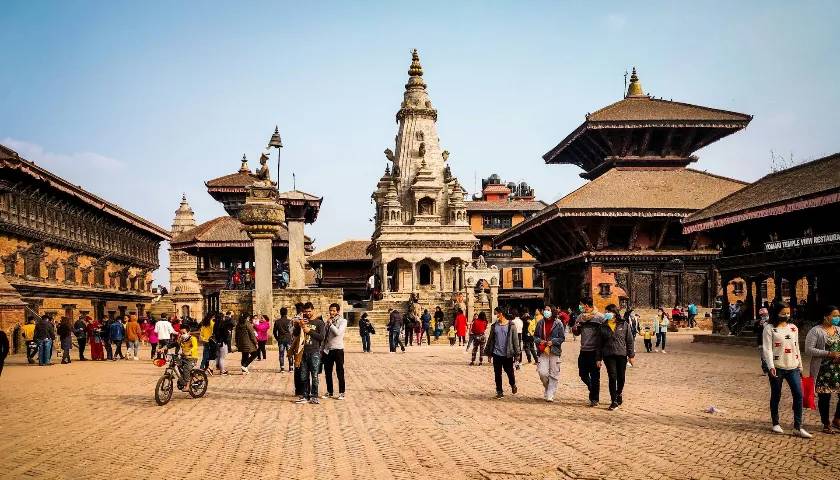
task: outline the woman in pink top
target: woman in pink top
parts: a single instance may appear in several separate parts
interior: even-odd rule
[[[151,358],[154,359],[158,342],[158,336],[155,330],[155,324],[156,322],[153,318],[144,324],[145,335],[149,338],[148,339],[151,349]]]
[[[258,354],[257,359],[266,360],[266,345],[268,338],[268,332],[270,328],[270,320],[266,315],[262,315],[255,327],[255,331],[258,344]]]

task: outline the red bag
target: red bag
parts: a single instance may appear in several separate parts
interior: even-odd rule
[[[809,376],[803,376],[802,379],[803,403],[803,407],[809,409],[814,410],[816,409],[815,400],[815,382],[813,377]]]

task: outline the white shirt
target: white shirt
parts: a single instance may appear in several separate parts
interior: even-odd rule
[[[155,325],[155,332],[158,336],[160,342],[169,341],[171,338],[172,334],[176,333],[171,323],[167,320],[159,320]]]
[[[327,330],[327,336],[324,348],[325,353],[331,350],[344,350],[344,337],[347,325],[347,320],[340,316],[330,318],[330,324]]]
[[[371,275],[368,280],[368,285],[370,289],[376,288],[375,287],[375,276]]]
[[[516,316],[512,321],[513,327],[514,325],[514,330],[519,334],[523,333],[522,332],[523,327],[523,323],[520,317]]]

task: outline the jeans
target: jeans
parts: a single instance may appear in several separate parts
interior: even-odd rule
[[[825,427],[830,424],[829,416],[830,408],[830,403],[832,394],[828,393],[818,393],[818,407],[822,423]],[[834,421],[840,421],[840,394],[838,394],[838,402],[835,409],[834,416]]]
[[[320,353],[306,353],[304,352],[298,372],[295,372],[299,375],[301,382],[301,396],[309,399],[318,398],[318,393],[319,381],[318,374],[321,361]]]
[[[111,343],[110,339],[104,338],[102,340],[106,353],[106,359],[108,360],[112,360],[113,358],[113,352]]]
[[[122,340],[116,340],[115,339],[114,344],[116,347],[113,354],[113,358],[115,359],[118,357],[124,359],[125,357],[122,352]]]
[[[536,362],[538,357],[535,346],[535,341],[533,336],[529,336],[527,337],[523,337],[523,349],[525,352],[528,362]]]
[[[664,351],[666,347],[666,344],[667,332],[658,332],[657,335],[656,347],[660,347]]]
[[[39,365],[45,365],[51,363],[52,345],[52,339],[44,339],[37,342],[38,348],[38,359]]]
[[[324,366],[326,385],[328,394],[332,396],[334,392],[333,385],[333,368],[335,368],[336,374],[338,381],[339,393],[341,394],[345,393],[344,357],[344,349],[335,349],[328,351],[324,357]]]
[[[370,352],[371,350],[371,340],[369,332],[361,335],[361,343],[362,341],[363,352]]]
[[[593,351],[582,351],[579,353],[578,362],[579,376],[588,389],[589,393],[588,399],[592,402],[598,402],[600,397],[600,369],[597,364],[597,352]]]
[[[263,359],[263,360],[267,359],[266,350],[266,345],[267,341],[258,341],[258,354],[257,359]]]
[[[278,341],[279,359],[279,363],[281,370],[284,365],[284,358],[287,359],[288,369],[291,371],[293,367],[293,358],[287,354],[290,354],[289,349],[290,345],[288,341]]]
[[[79,352],[79,359],[81,360],[85,360],[84,353],[85,351],[87,338],[83,336],[84,337],[77,337],[78,346]]]
[[[406,344],[402,343],[401,336],[399,330],[392,330],[389,334],[389,347],[391,352],[395,352],[398,345],[403,352],[405,349],[405,345]]]
[[[241,366],[247,368],[254,360],[258,358],[260,354],[257,350],[253,352],[241,352]]]
[[[62,363],[69,363],[71,362],[70,355],[70,349],[68,348],[63,348],[62,351]]]
[[[128,353],[134,357],[132,358],[139,358],[139,352],[140,342],[139,340],[135,340],[133,341],[128,341],[127,344],[127,353]]]
[[[205,370],[209,368],[209,364],[211,355],[210,345],[206,342],[203,347],[202,354],[202,358],[200,364],[200,369]]]
[[[608,375],[608,382],[611,402],[616,402],[622,395],[625,382],[626,368],[628,360],[627,356],[608,355],[604,357],[604,361]]]
[[[560,371],[560,357],[556,355],[551,355],[544,353],[538,357],[537,364],[537,371],[544,388],[544,399],[553,401],[559,381]]]
[[[502,369],[506,373],[510,387],[515,389],[516,383],[513,364],[515,360],[511,357],[506,357],[493,354],[493,360],[494,376],[497,395],[503,393],[502,382]]]
[[[225,358],[228,351],[228,345],[223,342],[219,344],[217,354],[216,363],[217,367],[220,372],[226,372],[225,363]]]
[[[431,335],[429,326],[423,329],[424,332],[426,337],[427,345],[430,345],[431,343],[431,339],[430,341]]]
[[[406,326],[404,335],[405,339],[403,345],[413,345],[413,337],[412,332],[410,326]]]
[[[416,341],[416,342],[418,346],[422,345],[422,331],[415,331]]]
[[[159,344],[150,342],[150,349],[151,347],[150,353],[151,351],[150,356],[153,361],[154,360],[156,355],[157,345]]]
[[[776,377],[768,375],[771,391],[770,404],[771,418],[773,425],[779,425],[779,414],[778,410],[782,392],[782,384],[786,381],[791,392],[793,405],[792,406],[794,417],[794,430],[800,429],[802,424],[803,404],[803,399],[801,381],[801,373],[800,369],[780,369],[776,368]]]

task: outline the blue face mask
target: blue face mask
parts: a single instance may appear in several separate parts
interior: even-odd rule
[[[604,314],[604,319],[607,321],[612,320],[614,316],[614,314],[610,312],[608,312]]]
[[[543,311],[543,314],[544,318],[551,318],[552,314],[551,310],[550,310],[547,309]]]
[[[840,326],[840,316],[835,316],[831,319],[833,327],[834,326]]]

